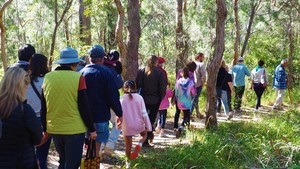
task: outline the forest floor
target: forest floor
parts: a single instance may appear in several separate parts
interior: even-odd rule
[[[176,134],[173,130],[173,118],[169,118],[166,123],[165,136],[161,138],[156,133],[154,141],[153,139],[154,148],[163,148],[170,145],[175,144],[188,144],[189,140],[182,138],[176,140]],[[117,143],[115,152],[117,156],[111,157],[104,157],[101,163],[100,169],[112,169],[121,168],[124,163],[125,151],[125,146],[122,135],[120,135]],[[255,110],[252,108],[243,107],[243,112],[240,114],[235,114],[231,120],[227,120],[225,116],[218,117],[218,122],[223,123],[243,121],[256,121],[261,119],[255,117],[251,116],[251,112]],[[48,169],[54,169],[58,168],[58,154],[52,146],[48,159]],[[191,127],[195,129],[199,128],[204,128],[205,119],[191,119]],[[273,109],[269,106],[264,106],[259,109],[258,114],[269,114]],[[133,138],[133,148],[135,144],[136,145],[139,137],[137,136]],[[143,148],[141,153],[145,153],[146,149],[152,149],[150,148]],[[281,111],[282,113],[285,109]]]

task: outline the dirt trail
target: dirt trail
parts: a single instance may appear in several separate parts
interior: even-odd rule
[[[155,135],[154,144],[154,148],[163,148],[169,145],[174,144],[187,144],[189,140],[181,139],[176,139],[175,134],[173,130],[173,119],[167,119],[165,132],[166,136],[161,138],[156,134]],[[124,159],[125,155],[125,147],[122,135],[120,135],[117,143],[115,152],[117,156],[116,157],[112,158],[104,158],[104,159],[101,163],[101,169],[110,169],[121,168],[123,159]],[[226,122],[249,121],[255,121],[260,120],[259,115],[270,113],[272,110],[270,106],[262,106],[264,107],[260,108],[258,113],[258,118],[253,116],[252,112],[254,111],[253,108],[243,108],[244,112],[240,114],[235,114],[233,118],[229,121],[223,116],[218,117],[218,122]],[[50,153],[48,163],[49,163],[48,168],[51,169],[56,169],[58,166],[58,154],[54,151],[56,150],[52,150]],[[197,119],[191,122],[191,126],[194,128],[204,128],[204,121],[203,119],[201,120]],[[133,145],[135,145],[137,142],[138,137],[136,137],[135,136]],[[143,148],[142,151],[141,153],[144,153],[143,150],[147,148]],[[284,113],[285,110],[280,111]],[[181,118],[180,121],[181,123]]]

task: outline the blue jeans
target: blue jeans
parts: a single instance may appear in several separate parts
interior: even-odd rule
[[[105,122],[94,123],[95,129],[97,133],[97,135],[96,142],[101,143],[106,143],[108,141],[109,135],[109,121]]]
[[[59,155],[59,165],[58,169],[78,169],[80,165],[82,156],[85,133],[80,133],[82,134],[66,135],[52,134],[53,139],[55,146],[55,147]]]
[[[227,91],[225,90],[221,90],[223,89],[219,87],[215,88],[217,89],[217,98],[218,98],[217,102],[217,106],[218,108],[221,103],[222,103],[223,108],[225,113],[223,114],[228,115],[229,111],[228,103],[227,98],[228,100],[227,95]]]
[[[191,109],[190,114],[192,114],[194,109],[196,108],[196,112],[198,115],[199,111],[199,105],[198,107],[199,99],[202,89],[202,86],[200,86],[196,88],[196,94],[194,98],[193,99],[193,105]]]
[[[165,110],[159,110],[158,123],[163,130],[165,127],[167,113],[167,109],[163,109]]]

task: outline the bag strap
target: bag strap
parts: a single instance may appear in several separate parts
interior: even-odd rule
[[[40,100],[42,100],[42,96],[41,95],[37,89],[33,81],[30,82],[33,89],[36,94]]]
[[[96,157],[96,145],[95,140],[89,139],[89,142],[86,154],[86,158],[84,159],[92,159]]]

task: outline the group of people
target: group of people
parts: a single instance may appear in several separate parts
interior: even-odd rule
[[[152,54],[147,60],[145,67],[139,69],[135,79],[124,82],[121,75],[123,66],[119,60],[119,51],[113,50],[106,53],[101,45],[95,45],[89,50],[83,60],[79,58],[77,50],[70,47],[66,47],[60,51],[59,59],[52,63],[59,65],[51,72],[47,66],[47,57],[42,54],[37,54],[34,47],[28,43],[18,49],[18,62],[10,66],[5,72],[0,84],[0,168],[21,168],[26,169],[39,168],[43,169],[47,168],[47,159],[50,145],[52,140],[59,155],[59,169],[76,169],[80,166],[84,144],[87,139],[96,140],[96,156],[101,158],[101,154],[112,155],[118,138],[121,132],[125,139],[126,168],[130,168],[130,161],[136,159],[142,147],[153,147],[154,130],[163,138],[166,123],[167,111],[170,105],[169,98],[176,108],[174,120],[174,130],[178,139],[183,130],[189,126],[194,109],[198,118],[205,118],[200,112],[198,104],[200,95],[206,81],[206,73],[203,53],[198,53],[191,62],[177,72],[174,91],[171,89],[166,70],[164,69],[165,59]],[[266,71],[263,67],[264,61],[260,60],[257,67],[253,69],[251,74],[243,63],[244,59],[240,56],[237,63],[230,71],[223,60],[219,70],[216,86],[218,101],[218,113],[222,104],[226,116],[231,119],[234,112],[239,113],[241,106],[241,102],[245,87],[245,76],[252,76],[252,86],[257,96],[256,111],[261,105],[261,97],[268,83]],[[286,74],[284,69],[287,64],[287,60],[283,60],[276,70],[273,84],[279,93],[273,108],[279,110],[286,87]],[[141,137],[139,141],[132,149],[132,137],[138,133]],[[234,111],[231,107],[231,96],[235,92]],[[184,114],[182,123],[178,125],[181,110]],[[123,88],[124,95],[120,96],[119,89]],[[109,120],[113,126],[109,131]]]

